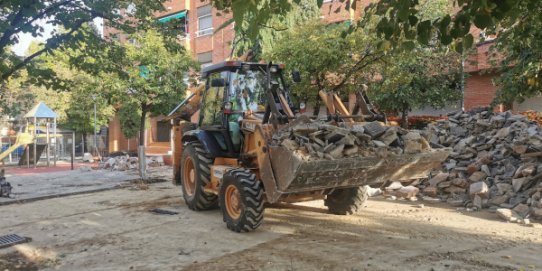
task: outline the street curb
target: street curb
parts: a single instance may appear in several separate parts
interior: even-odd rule
[[[106,191],[126,188],[130,187],[130,185],[135,183],[140,182],[151,184],[156,183],[168,182],[168,180],[159,178],[154,179],[150,179],[143,181],[139,178],[137,179],[127,180],[125,184],[118,184],[112,187],[101,188],[97,189],[82,191],[71,192],[69,193],[57,194],[42,196],[31,198],[18,200],[14,199],[13,201],[0,202],[0,206],[4,206],[8,205],[28,203],[37,201],[50,199],[70,196],[94,193]]]

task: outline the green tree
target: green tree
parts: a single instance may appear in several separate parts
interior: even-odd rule
[[[291,11],[284,14],[270,14],[268,21],[264,23],[260,23],[261,28],[256,28],[252,27],[254,19],[250,17],[256,14],[249,14],[241,22],[234,25],[235,35],[232,45],[235,55],[239,56],[251,50],[255,59],[258,59],[278,44],[278,40],[290,29],[306,22],[319,18],[320,12],[316,3],[312,0],[300,0],[299,3],[293,2]],[[226,25],[230,22],[226,22]],[[258,31],[254,33],[252,31]],[[254,35],[257,37],[253,38]]]
[[[26,73],[23,73],[20,77],[16,78],[10,78],[6,80],[0,84],[0,114],[3,116],[16,117],[20,115],[25,112],[34,105],[35,101],[35,94],[29,91],[25,83],[27,79]]]
[[[146,123],[146,118],[150,115],[165,115],[180,101],[184,98],[187,86],[183,80],[187,75],[189,68],[197,66],[188,53],[173,40],[169,40],[154,30],[147,30],[132,34],[133,43],[114,44],[106,54],[98,61],[99,65],[105,65],[116,72],[109,74],[114,82],[110,87],[115,90],[112,99],[113,104],[120,106],[119,115],[122,129],[124,134],[129,137],[139,131],[139,143],[140,149],[144,149],[144,135]],[[138,126],[133,122],[138,119]]]
[[[499,87],[495,103],[510,103],[515,101],[521,102],[526,98],[542,94],[542,45],[540,41],[542,40],[542,21],[540,17],[542,13],[542,2],[538,1],[537,2],[528,4],[522,2],[518,8],[522,14],[521,18],[513,21],[506,21],[507,29],[500,31],[493,49],[493,60],[500,69],[501,74],[496,81]],[[496,62],[502,58],[501,63]]]
[[[377,48],[376,36],[372,34],[370,30],[361,29],[349,36],[343,36],[344,31],[350,26],[342,24],[325,25],[318,21],[314,21],[294,28],[283,34],[274,47],[264,55],[264,58],[282,62],[286,64],[287,69],[300,71],[302,79],[301,83],[292,85],[292,92],[297,96],[316,104],[315,114],[317,114],[320,100],[318,96],[319,90],[345,93],[356,90],[359,85],[368,81],[374,74],[373,66],[386,56],[387,51]]]
[[[408,129],[408,114],[410,110],[429,106],[438,109],[443,107],[454,101],[459,101],[462,97],[460,85],[461,75],[460,76],[461,59],[459,54],[448,51],[444,48],[435,48],[424,46],[419,46],[412,51],[396,53],[388,58],[379,69],[381,80],[371,82],[369,89],[374,102],[379,109],[397,115],[401,114],[403,127]]]
[[[154,1],[136,0],[125,1],[93,0],[47,0],[43,1],[31,0],[9,0],[0,2],[0,15],[2,19],[0,23],[0,81],[4,81],[16,72],[25,67],[36,57],[60,47],[76,48],[83,41],[99,41],[100,37],[91,31],[81,31],[81,27],[91,22],[96,18],[104,18],[111,26],[124,31],[134,31],[134,26],[131,22],[135,20],[142,23],[147,22],[154,11],[163,9],[163,0]],[[49,33],[45,33],[44,23],[48,23],[63,30],[55,31],[40,50],[34,52],[22,58],[17,57],[10,52],[10,47],[17,43],[21,34],[28,33],[35,37],[42,37]],[[119,11],[130,7],[133,12],[124,14]]]

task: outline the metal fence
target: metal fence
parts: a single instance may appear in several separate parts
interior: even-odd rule
[[[54,165],[55,161],[70,161],[73,155],[75,159],[79,159],[83,156],[84,152],[88,152],[96,156],[103,156],[107,154],[107,135],[98,135],[96,143],[97,151],[95,150],[94,137],[93,135],[87,136],[85,142],[83,140],[83,136],[75,134],[72,132],[58,132],[56,138],[52,136],[50,137],[48,146],[46,146],[38,161],[38,165],[45,165],[49,159],[49,165]],[[26,149],[26,145],[21,145],[7,155],[0,163],[7,165],[17,165],[24,155]],[[0,138],[0,154],[12,147],[16,142],[16,136],[4,136]],[[47,145],[47,138],[39,137],[36,141],[37,145]],[[22,165],[26,166],[28,161],[22,161]],[[28,151],[33,153],[32,149]]]

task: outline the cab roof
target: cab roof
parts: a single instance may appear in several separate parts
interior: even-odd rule
[[[221,71],[238,69],[244,65],[257,66],[264,67],[264,68],[269,64],[265,63],[250,62],[236,61],[225,61],[205,67],[201,70],[202,77],[207,77],[209,73],[214,72]],[[284,69],[284,64],[272,64],[272,66],[274,66],[280,69]]]

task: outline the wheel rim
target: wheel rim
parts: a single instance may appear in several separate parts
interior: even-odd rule
[[[190,158],[186,158],[184,162],[183,171],[183,185],[187,194],[191,197],[194,193],[196,184],[196,176],[194,164],[193,160]]]
[[[225,195],[225,206],[229,216],[233,219],[237,219],[240,217],[242,208],[241,207],[240,197],[239,190],[234,185],[230,185],[226,188]]]

